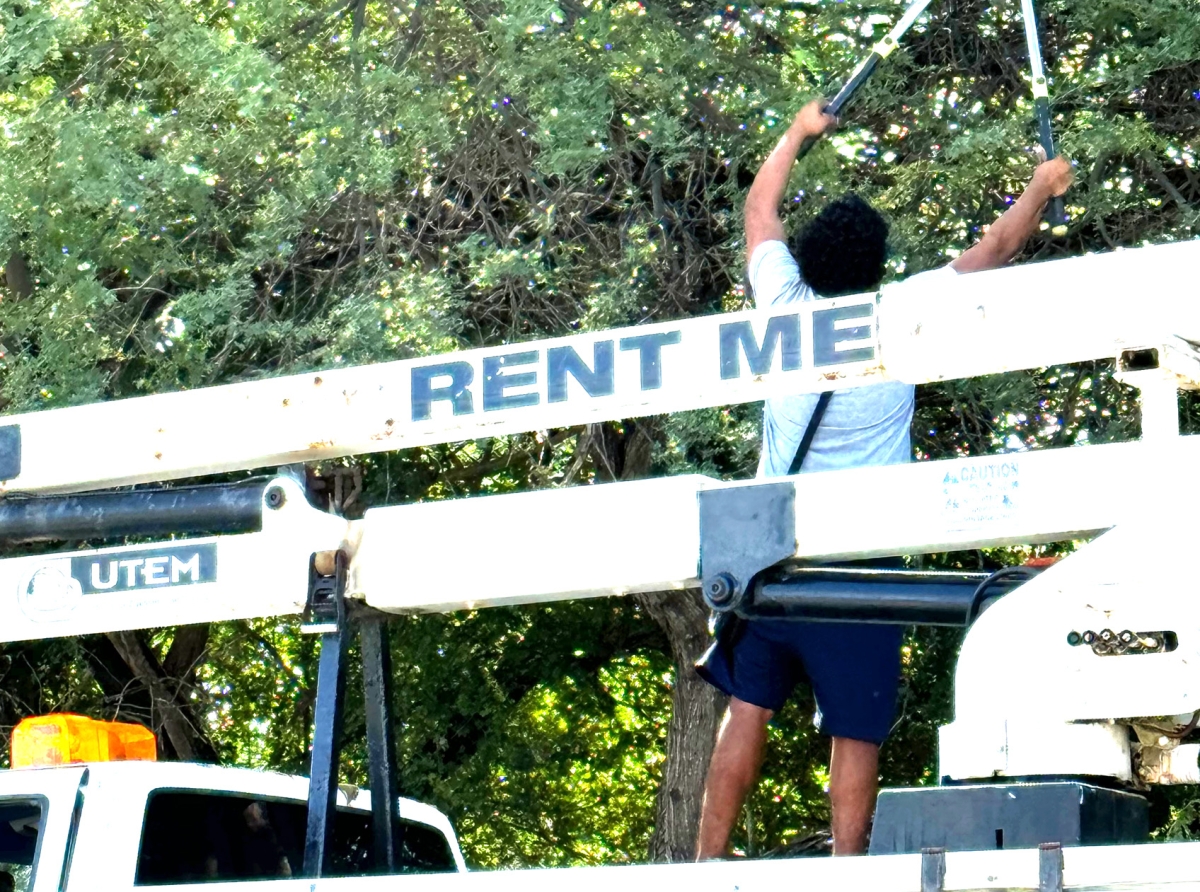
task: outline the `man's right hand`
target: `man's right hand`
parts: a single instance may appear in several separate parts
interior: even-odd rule
[[[764,241],[785,239],[785,233],[777,210],[786,189],[789,172],[801,149],[808,140],[815,140],[837,126],[837,118],[824,112],[825,100],[816,100],[803,107],[758,172],[747,197],[744,212],[745,239],[747,263],[752,258],[755,248]]]
[[[838,122],[837,117],[824,111],[827,104],[824,99],[818,99],[805,105],[795,117],[792,127],[799,132],[802,139],[816,139],[836,129]]]
[[[1058,156],[1053,159],[1043,162],[1036,168],[1031,184],[1046,192],[1051,197],[1057,197],[1063,195],[1072,185],[1074,177],[1072,166],[1068,160],[1062,156]]]

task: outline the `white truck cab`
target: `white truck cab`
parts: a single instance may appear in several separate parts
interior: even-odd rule
[[[0,891],[11,875],[15,892],[66,892],[299,876],[303,858],[309,780],[277,773],[190,763],[127,762],[79,764],[0,771]],[[448,817],[429,805],[401,798],[399,808],[404,829],[401,873],[461,872],[467,869]],[[340,788],[329,877],[374,874],[369,792]]]

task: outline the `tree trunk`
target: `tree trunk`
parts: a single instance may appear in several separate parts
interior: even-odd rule
[[[14,249],[11,253],[5,266],[5,277],[7,286],[14,298],[26,299],[32,296],[34,292],[33,283],[24,257],[20,250]]]
[[[201,658],[207,643],[208,625],[179,627],[172,647],[161,662],[140,633],[133,631],[112,632],[105,635],[132,675],[148,694],[151,705],[150,727],[160,736],[160,748],[165,756],[185,761],[216,762],[217,755],[203,722],[193,707],[188,694],[194,669]],[[171,667],[174,676],[163,667]]]
[[[659,625],[668,637],[676,667],[672,703],[672,717],[667,739],[667,755],[657,796],[655,827],[650,843],[649,859],[658,862],[678,862],[694,860],[705,781],[717,733],[727,702],[726,696],[702,680],[694,669],[694,663],[710,644],[707,619],[708,611],[699,590],[637,595],[634,599]]]
[[[667,753],[657,797],[655,827],[647,854],[652,861],[678,862],[694,860],[705,779],[727,698],[700,678],[693,666],[709,645],[708,610],[698,589],[634,595],[635,602],[661,627],[669,641],[675,665],[671,722],[668,732]],[[658,429],[653,418],[624,423],[621,433],[613,425],[590,425],[580,436],[576,452],[578,463],[591,459],[600,478],[627,480],[643,477],[649,470]]]

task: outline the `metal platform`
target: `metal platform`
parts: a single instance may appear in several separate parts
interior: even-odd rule
[[[1039,847],[1046,843],[1074,846],[1140,843],[1149,841],[1148,805],[1144,796],[1080,782],[1067,781],[1042,783],[999,783],[882,790],[879,794],[870,845],[871,855],[918,853],[931,847],[953,851],[990,851]]]

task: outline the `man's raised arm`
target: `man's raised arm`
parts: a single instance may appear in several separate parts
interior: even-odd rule
[[[818,100],[808,104],[799,112],[791,125],[761,167],[747,196],[744,211],[747,263],[751,258],[755,248],[766,240],[784,240],[784,231],[778,208],[783,198],[791,168],[804,142],[809,139],[815,140],[836,127],[837,118],[822,112],[825,102]]]
[[[1020,252],[1029,238],[1038,230],[1043,212],[1049,200],[1065,193],[1072,183],[1073,175],[1070,163],[1061,156],[1039,164],[1026,191],[988,230],[980,241],[950,264],[956,272],[965,273],[993,269],[1006,265]]]

